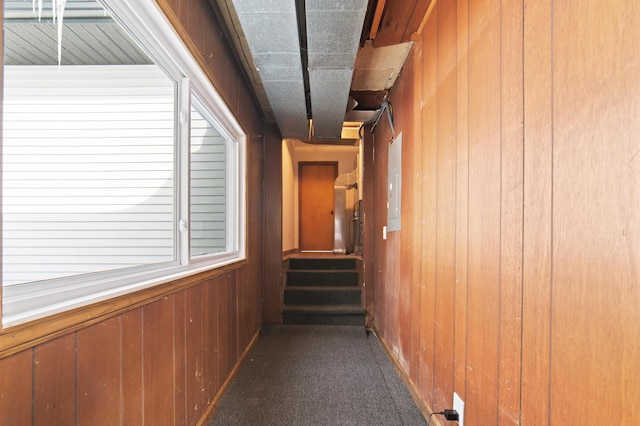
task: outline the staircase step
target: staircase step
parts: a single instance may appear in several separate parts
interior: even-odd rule
[[[365,310],[359,305],[325,306],[291,306],[285,305],[282,314],[284,324],[303,324],[326,325],[365,325]]]
[[[287,273],[287,286],[358,286],[358,271],[337,271],[315,270],[289,270]]]
[[[296,270],[356,270],[357,268],[356,258],[291,258],[289,261],[289,269]]]
[[[304,286],[298,287],[286,286],[284,294],[284,305],[356,305],[361,303],[361,291],[359,287],[349,286],[350,287],[339,286]]]

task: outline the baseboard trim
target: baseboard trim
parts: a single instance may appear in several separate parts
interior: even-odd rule
[[[374,325],[373,330],[381,344],[381,345],[392,364],[395,370],[408,389],[414,401],[425,419],[428,419],[433,410],[429,405],[420,395],[417,387],[393,355],[389,346],[384,338]],[[433,425],[442,426],[442,422],[435,415],[431,423]]]
[[[220,402],[221,399],[231,382],[237,373],[240,367],[246,358],[257,342],[260,335],[260,329],[258,329],[232,370],[224,382],[212,401],[204,412],[197,424],[199,426],[207,425],[211,422]]]

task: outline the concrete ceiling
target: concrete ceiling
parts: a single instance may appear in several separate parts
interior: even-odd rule
[[[385,92],[392,87],[412,46],[411,42],[400,42],[378,48],[362,34],[368,34],[374,14],[372,3],[384,8],[384,2],[369,0],[215,0],[215,5],[228,29],[239,59],[244,67],[266,119],[277,123],[283,138],[329,143],[341,140],[343,121],[365,121],[375,116]],[[359,102],[353,92],[368,93],[368,102]]]

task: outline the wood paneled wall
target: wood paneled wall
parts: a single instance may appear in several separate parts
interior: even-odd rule
[[[137,424],[172,425],[194,424],[204,416],[242,354],[255,336],[259,323],[243,307],[243,295],[251,284],[243,280],[243,271],[233,271],[147,305],[0,360],[0,424],[27,424],[46,425],[92,424]],[[252,332],[239,324],[253,323]]]
[[[262,279],[264,272],[264,179],[263,124],[214,13],[208,1],[159,0],[159,4],[240,122],[247,134],[247,260],[235,266],[204,274],[200,282],[194,283],[193,277],[186,280],[184,288],[171,284],[171,293],[136,304],[135,308],[110,314],[103,309],[98,310],[105,320],[97,322],[93,319],[86,324],[75,324],[72,330],[55,330],[56,338],[32,335],[39,343],[0,360],[0,424],[12,425],[127,424],[180,425],[204,421],[225,382],[245,352],[256,338],[262,322]],[[19,333],[35,333],[26,328]]]
[[[390,96],[393,107],[396,133],[403,133],[403,169],[402,230],[381,238],[386,219],[387,152],[392,132],[384,118],[374,133],[373,154],[364,157],[376,199],[364,203],[374,220],[365,237],[365,261],[371,272],[373,323],[425,407],[438,411],[451,407],[454,390],[465,400],[465,425],[636,424],[640,405],[640,309],[640,57],[636,54],[640,37],[640,6],[630,2],[572,1],[518,2],[502,0],[437,1]]]

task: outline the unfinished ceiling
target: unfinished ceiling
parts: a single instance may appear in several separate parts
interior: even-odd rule
[[[386,91],[392,87],[411,49],[411,36],[417,31],[432,0],[403,1],[401,7],[381,0],[210,0],[225,22],[235,46],[237,56],[244,67],[266,119],[277,123],[283,138],[320,142],[340,141],[342,137],[343,121],[366,121],[374,117],[379,109]],[[399,24],[406,16],[411,16],[407,24]],[[381,43],[376,42],[374,35],[380,36]],[[418,20],[413,13],[422,13]]]

